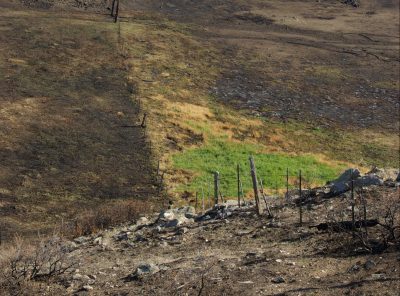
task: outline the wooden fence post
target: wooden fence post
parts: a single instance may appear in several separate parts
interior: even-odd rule
[[[354,191],[354,185],[353,174],[353,170],[351,173],[351,206],[352,224],[352,228],[353,238],[355,235],[355,208]]]
[[[254,162],[254,160],[252,156],[249,157],[249,158],[251,173],[253,187],[254,191],[255,199],[257,214],[260,215],[262,214],[262,210],[259,197],[258,183],[257,178],[256,168]]]
[[[362,203],[363,211],[363,220],[366,221],[367,219],[367,209],[366,200],[364,196],[364,192],[362,188],[363,187],[361,187],[358,193],[360,197],[360,203]],[[368,236],[368,231],[367,227],[364,227],[365,234]]]
[[[243,185],[241,180],[240,183],[240,191],[242,199],[243,205],[245,204],[245,199],[243,189]]]
[[[261,189],[261,194],[263,198],[264,202],[266,206],[266,209],[268,213],[268,217],[271,218],[273,217],[272,213],[268,204],[265,193],[264,194],[264,189],[262,180],[260,177],[259,181]]]
[[[287,167],[286,174],[286,199],[288,203],[289,201],[289,170]]]
[[[204,190],[202,186],[201,188],[202,196],[202,212],[204,212],[205,208],[204,194]]]
[[[220,190],[219,189],[219,173],[220,172],[216,171],[214,173],[214,203],[215,205],[218,204],[218,198]]]
[[[144,113],[142,121],[140,126],[143,128],[147,127],[146,126],[146,123],[147,113]]]
[[[116,9],[114,17],[114,23],[116,23],[118,18],[119,8],[119,0],[116,0]]]
[[[302,194],[302,172],[300,169],[299,174],[299,225],[302,226],[303,222],[303,210],[302,205],[303,201]]]
[[[237,193],[238,201],[238,205],[239,209],[241,207],[240,198],[240,188],[241,190],[240,185],[240,164],[237,164]]]
[[[114,12],[115,2],[116,0],[114,0],[112,1],[111,14],[110,14],[112,18],[114,16]]]

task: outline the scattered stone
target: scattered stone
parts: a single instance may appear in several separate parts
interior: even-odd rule
[[[70,252],[72,252],[76,250],[77,248],[78,250],[78,246],[75,242],[71,241],[68,241],[64,242],[62,247],[63,251]]]
[[[141,278],[145,276],[154,274],[160,271],[159,267],[156,265],[152,263],[143,263],[145,264],[140,264],[136,269],[134,273],[130,276],[131,278],[136,279]]]
[[[197,217],[196,217],[195,221],[197,222],[210,220],[213,219],[215,220],[220,219],[224,219],[232,215],[234,211],[225,205],[218,205],[220,204],[216,205],[201,216]]]
[[[73,280],[82,280],[82,275],[78,273],[76,275],[75,273],[72,277]]]
[[[120,241],[124,240],[128,240],[130,232],[127,232],[123,231],[119,233],[115,236],[116,241],[117,240]]]
[[[254,282],[252,281],[241,281],[237,283],[241,284],[254,284]]]
[[[376,263],[370,259],[369,259],[364,263],[364,267],[366,270],[370,270],[377,265],[376,264]]]
[[[375,274],[371,274],[371,279],[375,280],[380,279],[386,279],[386,274],[381,273],[377,273]]]
[[[396,180],[396,178],[400,173],[398,169],[384,169],[376,167],[373,167],[367,174],[367,175],[371,175],[371,174],[375,175],[382,180]]]
[[[142,225],[146,225],[150,223],[149,219],[146,217],[142,217],[140,218],[136,221],[136,225],[140,226]]]
[[[177,234],[184,234],[188,232],[190,230],[186,227],[182,227],[178,229],[176,233]]]
[[[102,236],[98,236],[100,237],[95,238],[93,241],[94,244],[98,245],[102,245],[103,240]]]
[[[77,238],[76,239],[75,237],[74,242],[78,244],[82,244],[82,245],[87,243],[92,239],[88,236],[82,236]]]
[[[285,279],[283,277],[279,276],[276,277],[271,280],[272,283],[281,284],[279,283],[284,283],[285,281]]]
[[[170,209],[163,211],[159,214],[159,219],[168,220],[173,220],[180,216],[183,216],[190,219],[196,217],[196,215],[194,207],[190,206],[187,206],[183,207],[175,209]]]
[[[360,271],[361,268],[359,264],[356,264],[352,266],[348,271],[350,273],[352,273]]]
[[[360,6],[360,1],[358,0],[343,0],[343,3],[346,4],[350,5],[356,8]]]
[[[90,291],[93,290],[93,287],[89,285],[85,285],[81,288],[86,291]]]
[[[175,227],[179,226],[183,224],[189,224],[194,222],[194,220],[193,219],[189,219],[183,216],[181,216],[176,219],[171,220],[162,225],[163,227],[168,228]]]

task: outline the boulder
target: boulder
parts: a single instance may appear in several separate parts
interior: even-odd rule
[[[187,218],[192,219],[196,217],[196,213],[194,207],[189,206],[185,206],[180,208],[170,209],[162,211],[159,215],[159,219],[169,221],[176,219],[180,219],[177,217],[183,217]]]
[[[357,187],[365,187],[375,185],[380,186],[384,184],[383,180],[376,175],[374,174],[370,174],[361,177],[355,180],[354,181],[354,186]]]
[[[346,170],[338,177],[338,178],[331,182],[329,182],[334,184],[337,183],[349,182],[353,179],[359,178],[361,175],[359,170],[355,168],[351,168]]]
[[[391,168],[385,169],[380,168],[376,167],[374,167],[366,174],[369,175],[373,174],[375,175],[384,181],[387,180],[389,180],[394,181],[399,175],[399,171],[400,170]]]
[[[340,175],[336,180],[332,181],[328,184],[330,188],[329,195],[334,196],[344,193],[350,189],[350,188],[349,184],[351,180],[354,180],[360,177],[360,173],[358,169],[348,169]]]
[[[193,223],[194,221],[194,219],[190,219],[185,217],[186,216],[177,216],[177,218],[172,220],[170,220],[163,224],[162,226],[167,228],[180,226],[180,225]]]

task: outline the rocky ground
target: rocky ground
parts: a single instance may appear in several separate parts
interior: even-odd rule
[[[351,215],[348,196],[344,193],[332,197],[332,189],[345,179],[345,174],[314,197],[303,208],[303,224],[299,226],[297,202],[286,202],[268,199],[274,217],[256,216],[253,202],[247,202],[239,208],[236,201],[228,201],[203,213],[195,213],[193,206],[166,210],[96,234],[81,237],[63,243],[63,250],[68,253],[68,262],[74,262],[74,266],[66,273],[48,281],[36,282],[35,293],[45,295],[247,295],[376,295],[378,290],[383,295],[397,295],[400,288],[400,256],[399,234],[396,229],[395,239],[381,245],[386,213],[390,205],[399,205],[399,182],[385,185],[373,185],[364,187],[363,195],[367,202],[367,217],[373,219],[378,219],[381,224],[368,229],[367,244],[363,244],[358,236],[354,237],[348,232],[320,231],[315,226],[321,222],[332,221],[335,214],[343,220],[349,219]],[[356,204],[356,216],[363,210]]]

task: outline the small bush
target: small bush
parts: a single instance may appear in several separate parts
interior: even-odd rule
[[[59,276],[72,270],[77,263],[69,256],[70,252],[61,238],[57,237],[53,237],[41,241],[35,245],[30,244],[20,238],[16,238],[13,244],[6,248],[1,250],[0,257],[0,290],[6,295],[24,295],[28,291],[33,291],[27,289],[34,286],[34,282],[42,281]]]

